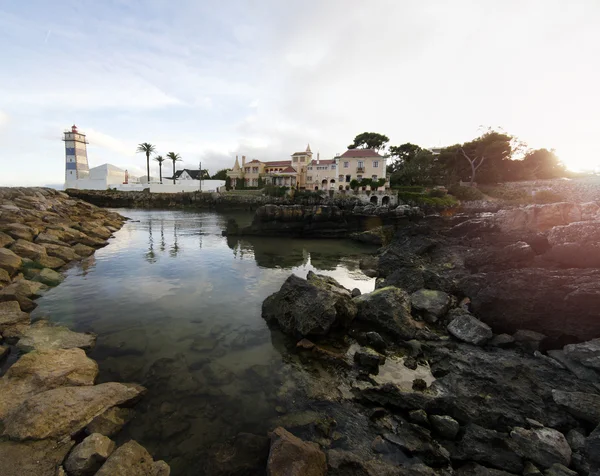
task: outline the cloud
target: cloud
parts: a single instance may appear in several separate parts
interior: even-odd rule
[[[9,118],[8,114],[0,110],[0,128],[4,127],[5,126],[9,123]]]

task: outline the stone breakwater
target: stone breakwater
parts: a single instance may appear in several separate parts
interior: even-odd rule
[[[117,448],[111,439],[134,415],[132,407],[146,392],[144,387],[131,383],[95,383],[99,366],[84,353],[95,345],[96,335],[77,333],[44,320],[31,323],[29,312],[36,307],[35,299],[64,279],[60,270],[93,254],[95,250],[108,244],[108,239],[125,223],[123,217],[51,189],[39,188],[0,188],[0,362],[5,373],[0,379],[0,473],[5,476],[106,475],[136,475],[169,476],[169,466],[161,461],[155,462],[145,449],[134,441],[130,441]]]

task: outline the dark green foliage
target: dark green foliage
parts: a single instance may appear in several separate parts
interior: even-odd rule
[[[474,187],[462,186],[457,184],[453,184],[448,190],[450,194],[462,201],[470,201],[481,200],[485,198],[481,191]]]
[[[399,146],[389,146],[389,154],[391,159],[391,163],[387,166],[388,173],[392,173],[396,172],[405,164],[409,162],[423,149],[417,145],[409,143],[406,143]]]
[[[261,177],[259,177],[257,182],[257,188],[260,189],[264,188],[265,184],[265,182],[263,178]]]
[[[350,187],[352,190],[356,190],[359,186],[360,184],[357,179],[352,179],[350,183]]]
[[[398,192],[398,199],[402,202],[414,206],[425,206],[440,209],[450,208],[458,205],[457,199],[449,195],[442,197],[433,197],[422,193],[412,192]]]
[[[378,151],[385,149],[386,144],[389,142],[389,138],[382,134],[371,132],[364,132],[356,136],[353,143],[348,146],[348,149],[354,149],[358,148],[371,149]]]
[[[293,196],[294,200],[313,199],[318,199],[316,200],[323,198],[326,194],[326,192],[322,190],[315,191],[305,190],[296,190]]]
[[[227,180],[227,172],[231,170],[226,168],[227,169],[222,169],[216,172],[211,178],[211,179],[216,180]]]
[[[447,194],[447,192],[443,189],[432,189],[428,192],[428,196],[432,197],[436,197],[441,198],[446,196]]]
[[[281,197],[285,196],[288,189],[289,188],[284,186],[282,187],[272,185],[268,185],[263,188],[263,194],[268,196],[277,197]]]
[[[227,191],[231,190],[232,188],[231,182],[231,178],[227,176],[225,178],[225,186]]]
[[[425,187],[420,185],[415,185],[413,186],[399,186],[393,187],[394,190],[398,190],[400,192],[419,192],[419,193],[423,191]]]

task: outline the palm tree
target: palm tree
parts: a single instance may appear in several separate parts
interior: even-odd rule
[[[145,153],[145,154],[147,158],[147,174],[148,184],[150,184],[150,172],[149,165],[150,155],[155,152],[155,146],[149,143],[140,143],[136,151],[138,153]]]
[[[153,159],[159,163],[159,170],[160,182],[162,185],[162,163],[166,161],[167,159],[162,157],[160,154]]]
[[[166,156],[168,160],[172,160],[173,162],[173,184],[177,183],[176,182],[175,173],[175,166],[177,161],[181,161],[182,160],[179,154],[177,154],[173,152],[169,152]]]

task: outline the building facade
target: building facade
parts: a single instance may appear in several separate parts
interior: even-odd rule
[[[383,186],[378,187],[378,190],[385,190],[388,183],[387,179],[385,158],[372,149],[349,149],[338,158],[338,177],[339,185],[349,189],[350,183],[354,179],[359,182],[364,179],[379,180],[384,179]]]

